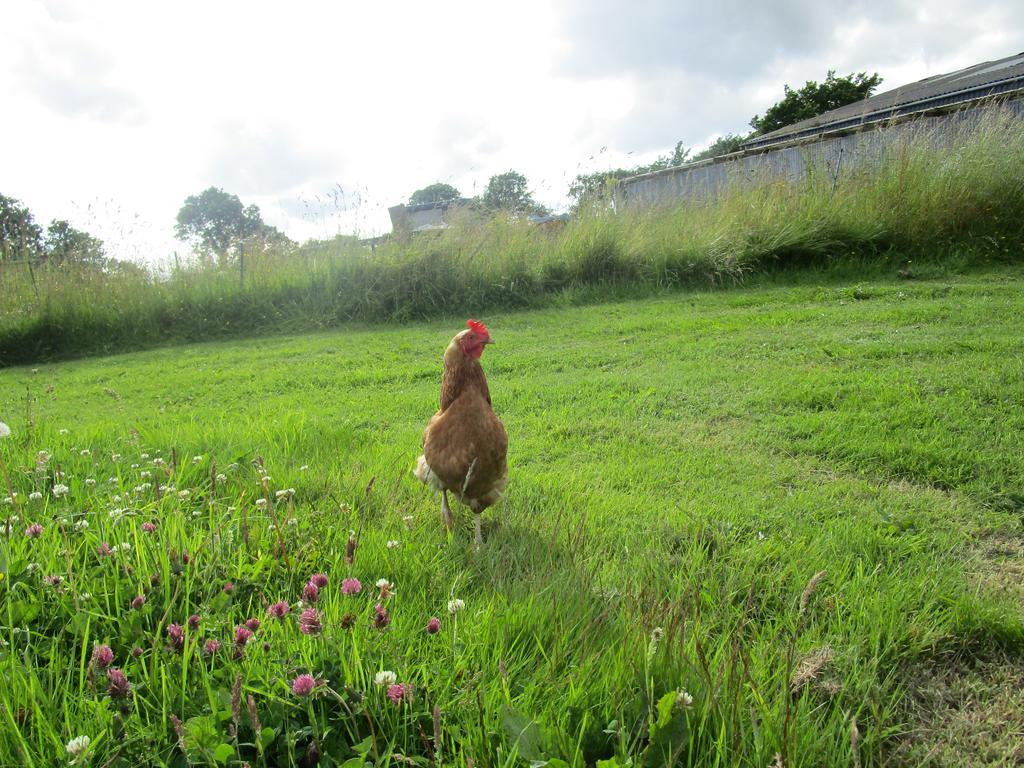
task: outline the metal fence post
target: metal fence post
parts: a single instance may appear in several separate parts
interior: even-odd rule
[[[40,300],[39,290],[33,268],[31,255],[26,256],[25,250],[24,233],[23,231],[19,231],[19,240],[20,248],[19,248],[21,256],[26,259],[35,296],[38,304]]]

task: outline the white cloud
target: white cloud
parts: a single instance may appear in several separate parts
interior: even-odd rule
[[[825,70],[881,72],[888,87],[1024,49],[1024,6],[1011,0],[937,0],[925,8],[905,0],[847,3],[833,10],[807,0],[755,5],[734,0],[714,5],[663,0],[496,4],[475,2],[365,4],[314,2],[292,5],[264,2],[90,3],[83,0],[0,3],[0,99],[6,113],[0,150],[2,193],[20,198],[44,221],[61,216],[99,235],[119,254],[158,260],[183,247],[173,241],[173,220],[184,198],[216,184],[261,207],[266,219],[297,239],[354,230],[369,235],[389,230],[386,208],[433,181],[447,181],[468,195],[480,192],[490,175],[514,168],[527,174],[540,201],[561,206],[574,174],[645,161],[679,141],[699,147],[722,133],[744,131],[748,120],[780,97],[782,84],[823,77]]]

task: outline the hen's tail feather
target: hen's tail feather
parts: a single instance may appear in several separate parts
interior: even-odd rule
[[[417,459],[417,464],[414,470],[414,475],[423,483],[439,491],[444,489],[444,487],[439,478],[430,467],[424,455],[422,455]]]

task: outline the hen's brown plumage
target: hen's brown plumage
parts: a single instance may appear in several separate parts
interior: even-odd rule
[[[465,350],[479,340],[478,349],[490,341],[489,336],[481,336],[470,329],[455,336],[445,351],[440,403],[440,409],[431,419],[424,433],[424,453],[419,459],[415,473],[420,480],[442,491],[442,509],[446,524],[451,524],[445,493],[450,490],[477,515],[499,499],[507,483],[507,437],[503,424],[494,413],[485,375],[478,359]],[[479,517],[477,527],[479,539]]]

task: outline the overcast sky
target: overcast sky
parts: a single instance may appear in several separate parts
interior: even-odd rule
[[[467,196],[480,192],[490,175],[513,168],[526,174],[538,201],[564,209],[568,185],[575,174],[648,161],[680,140],[697,150],[725,132],[746,132],[749,119],[782,97],[782,84],[800,85],[827,72],[880,72],[884,90],[926,77],[1024,51],[1024,3],[1019,0],[951,0],[824,3],[814,0],[687,2],[676,0],[565,0],[561,2],[274,2],[115,2],[4,0],[0,7],[0,192],[26,203],[43,224],[58,216],[103,238],[118,256],[153,261],[165,260],[174,248],[173,220],[185,197],[214,184],[261,208],[264,218],[297,240],[353,232],[371,236],[391,229],[386,209],[428,183],[446,180]]]

